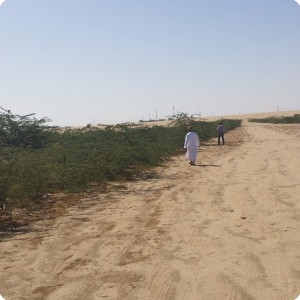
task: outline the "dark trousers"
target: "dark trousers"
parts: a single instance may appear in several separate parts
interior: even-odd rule
[[[224,146],[225,142],[224,137],[224,133],[220,132],[219,134],[218,132],[218,145],[220,145],[220,140],[222,137],[222,142]]]

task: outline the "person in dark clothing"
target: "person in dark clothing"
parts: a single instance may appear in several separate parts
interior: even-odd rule
[[[220,140],[222,139],[223,146],[225,143],[224,137],[225,129],[225,128],[223,124],[221,123],[223,122],[220,122],[217,128],[218,134],[218,145],[220,145]]]

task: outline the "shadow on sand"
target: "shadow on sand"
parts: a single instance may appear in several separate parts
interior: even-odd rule
[[[203,167],[221,167],[221,165],[207,164],[197,164],[194,166]]]

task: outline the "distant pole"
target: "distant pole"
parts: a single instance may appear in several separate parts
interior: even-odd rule
[[[279,106],[277,106],[277,112],[279,112]]]
[[[156,120],[158,120],[157,109],[156,111]]]
[[[173,115],[175,115],[175,110],[173,105]]]
[[[151,117],[149,113],[149,120],[151,120]]]

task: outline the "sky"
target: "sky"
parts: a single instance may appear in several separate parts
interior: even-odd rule
[[[61,126],[83,126],[89,124],[111,124],[161,118],[179,112],[212,116],[264,112],[300,110],[300,4],[293,0],[213,0],[153,0],[149,1],[131,0],[88,0],[84,1],[64,0],[0,0],[0,106],[20,115],[35,113],[37,118],[47,117],[52,120],[51,124]]]

